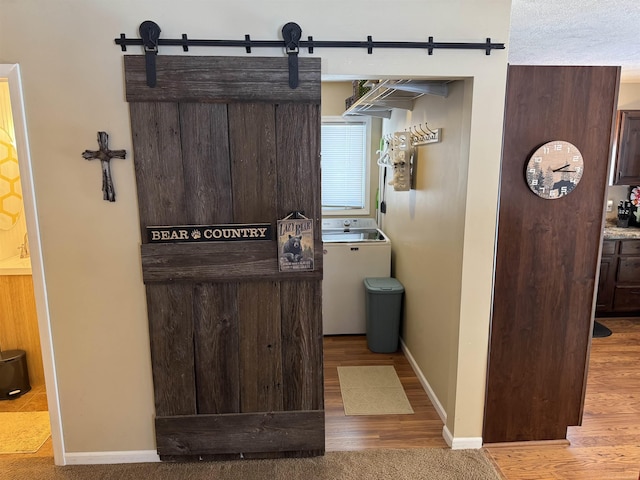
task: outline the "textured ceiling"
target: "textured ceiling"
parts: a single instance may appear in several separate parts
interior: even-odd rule
[[[512,0],[511,31],[509,42],[509,63],[516,65],[616,65],[622,66],[621,78],[623,82],[640,83],[640,0]]]

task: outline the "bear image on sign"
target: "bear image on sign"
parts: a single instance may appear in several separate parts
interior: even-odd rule
[[[286,219],[278,221],[278,243],[279,257],[278,262],[280,271],[309,271],[314,269],[313,254],[314,250],[313,235],[313,221],[309,219]]]
[[[303,258],[301,245],[302,239],[302,235],[294,236],[290,235],[283,248],[283,256],[287,261],[292,262],[300,262]]]

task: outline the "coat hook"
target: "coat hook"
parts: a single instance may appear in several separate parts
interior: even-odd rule
[[[428,122],[425,122],[425,126],[430,134],[434,134],[437,132],[435,132],[428,127]]]

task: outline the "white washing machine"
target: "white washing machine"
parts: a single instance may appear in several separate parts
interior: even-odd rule
[[[322,293],[323,299],[323,335],[358,334],[366,334],[365,295],[364,279],[370,277],[389,277],[391,268],[391,243],[388,237],[378,228],[375,220],[368,218],[323,218],[322,223],[323,257],[323,268],[324,272]]]

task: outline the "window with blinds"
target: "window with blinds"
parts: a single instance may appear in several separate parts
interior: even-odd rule
[[[370,130],[368,119],[345,119],[341,117],[329,118],[323,117],[321,129],[322,206],[323,210],[359,210],[367,208],[368,192],[368,150]]]

